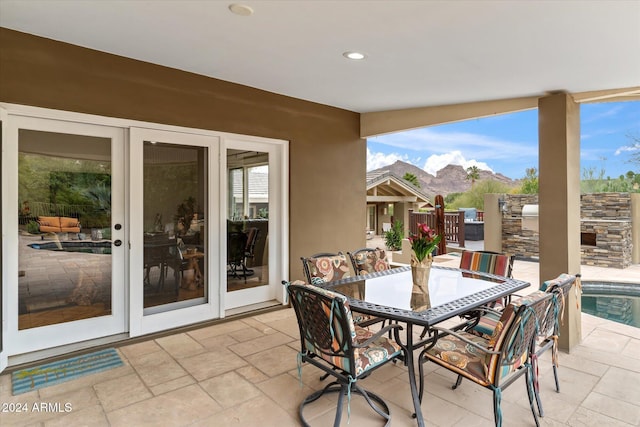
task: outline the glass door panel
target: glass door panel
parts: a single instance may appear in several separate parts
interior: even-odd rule
[[[269,233],[269,154],[265,152],[227,149],[228,187],[227,250],[227,292],[232,292],[269,285],[269,253],[268,249]]]
[[[10,116],[7,149],[8,157],[15,160],[4,164],[16,171],[8,173],[16,178],[8,197],[17,208],[10,218],[15,225],[17,250],[7,258],[7,264],[17,280],[9,284],[8,293],[9,306],[8,331],[12,344],[12,353],[17,354],[121,333],[127,330],[125,314],[125,257],[126,225],[124,221],[124,132],[121,128],[55,120]]]
[[[207,299],[208,274],[207,269],[207,209],[208,191],[207,186],[208,164],[207,148],[144,141],[144,183],[143,222],[144,226],[143,269],[140,275],[144,284],[144,302],[145,314],[205,303]]]
[[[105,138],[19,129],[19,176],[18,180],[19,218],[19,290],[18,297],[19,311],[18,326],[20,330],[89,318],[110,315],[112,294],[111,187],[111,139]]]
[[[131,284],[130,333],[134,336],[173,328],[218,317],[220,309],[220,300],[213,297],[219,294],[219,281],[210,279],[219,276],[219,244],[211,245],[211,239],[218,242],[216,228],[210,225],[220,223],[220,214],[210,206],[218,206],[219,186],[211,183],[211,176],[218,177],[218,167],[213,159],[217,159],[219,139],[214,136],[152,129],[130,128],[131,156],[131,186],[130,209],[132,213],[131,230],[130,280]]]

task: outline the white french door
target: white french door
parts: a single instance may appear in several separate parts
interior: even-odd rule
[[[0,356],[0,371],[15,357],[47,349],[47,355],[92,345],[98,339],[105,342],[152,333],[225,316],[225,310],[251,310],[253,304],[285,302],[285,292],[281,284],[288,272],[288,141],[176,127],[8,104],[0,104],[2,184],[2,320]],[[240,238],[239,257],[231,258],[232,234]]]
[[[6,299],[4,351],[10,356],[122,333],[127,331],[125,280],[127,230],[125,220],[125,131],[121,128],[8,114],[3,122],[3,207],[3,252],[3,295]]]
[[[217,185],[219,138],[215,136],[152,129],[130,128],[131,155],[130,178],[130,212],[136,212],[131,216],[130,291],[131,337],[219,317],[220,305],[218,281],[210,279],[218,276],[219,262],[218,241],[217,225],[219,221],[219,209],[216,203],[219,197]]]
[[[224,194],[225,216],[221,225],[223,237],[220,241],[220,251],[226,261],[226,271],[222,272],[220,282],[226,284],[224,290],[225,310],[271,301],[275,303],[284,301],[282,281],[287,271],[288,247],[286,228],[288,224],[286,196],[288,192],[287,141],[235,136],[223,138],[222,165],[220,179]]]

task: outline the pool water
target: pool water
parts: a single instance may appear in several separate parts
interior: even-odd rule
[[[33,243],[29,244],[29,246],[35,249],[40,249],[53,251],[70,252],[97,254],[111,254],[111,241],[91,242],[75,242],[71,241],[69,242],[55,242]]]
[[[601,282],[583,281],[582,312],[620,323],[634,326],[640,328],[640,284],[633,283],[611,282]]]

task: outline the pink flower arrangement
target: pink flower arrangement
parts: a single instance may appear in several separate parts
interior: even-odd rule
[[[434,230],[424,223],[418,223],[418,235],[410,235],[409,239],[413,251],[413,255],[418,263],[421,263],[425,258],[430,257],[433,251],[434,251],[441,239],[441,236],[436,234]]]

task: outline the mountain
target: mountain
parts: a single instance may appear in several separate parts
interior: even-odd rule
[[[452,193],[459,193],[467,191],[471,188],[471,181],[467,179],[467,172],[461,165],[448,165],[437,172],[435,176],[414,165],[401,161],[396,161],[395,163],[369,172],[388,171],[399,177],[403,177],[407,173],[413,174],[417,177],[423,192],[432,197],[438,194],[445,196]],[[483,170],[479,170],[479,180],[485,180],[489,179],[503,183],[508,186],[514,187],[519,184],[519,180],[513,180],[501,174]]]

